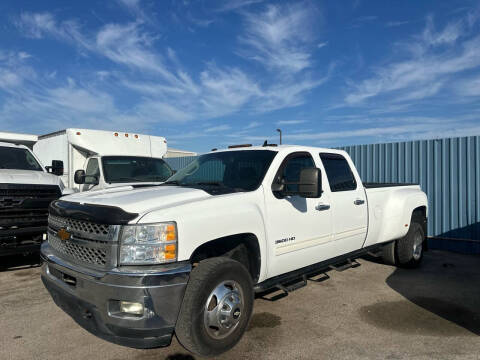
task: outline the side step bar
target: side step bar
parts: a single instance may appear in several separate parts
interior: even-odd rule
[[[300,277],[294,280],[289,281],[284,283],[280,283],[275,285],[271,288],[265,291],[258,293],[259,297],[265,300],[270,301],[276,301],[284,297],[288,296],[289,293],[304,287],[307,285],[309,280],[315,282],[319,283],[329,279],[331,277],[325,272],[317,272],[319,271],[308,274],[304,274]],[[344,271],[350,268],[354,268],[362,265],[355,260],[347,259],[346,261],[333,265],[329,265],[326,271],[328,271],[328,269],[333,270],[340,272]]]
[[[339,263],[342,265],[337,264],[333,265],[329,265],[329,268],[336,271],[341,272],[346,270],[350,268],[354,268],[360,266],[360,262],[359,264],[356,260],[346,259],[348,260],[344,263]]]
[[[318,282],[322,282],[329,279],[331,277],[325,273],[319,273],[321,274],[304,275],[300,278],[292,282],[289,282],[285,284],[277,284],[271,289],[265,292],[260,294],[260,298],[269,301],[275,301],[287,296],[289,293],[304,287],[308,284],[308,281]]]

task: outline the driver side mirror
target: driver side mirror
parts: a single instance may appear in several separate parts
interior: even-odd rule
[[[50,173],[57,176],[62,176],[64,173],[64,166],[63,161],[59,160],[52,160],[52,165],[50,166],[46,166],[46,170]]]
[[[305,168],[300,171],[299,182],[285,182],[284,178],[272,184],[272,191],[282,196],[288,196],[297,195],[304,198],[320,198],[322,191],[322,183],[321,170],[317,168]],[[286,190],[286,185],[298,185],[298,191],[290,191]]]
[[[85,182],[85,171],[83,170],[76,170],[74,174],[74,182],[77,184],[84,184]]]
[[[86,175],[84,170],[76,170],[74,176],[74,182],[77,184],[86,184],[97,185],[99,184],[99,180],[97,176],[93,175]]]
[[[299,196],[307,198],[320,198],[322,191],[322,185],[321,170],[317,168],[305,168],[301,170],[300,175],[298,187]]]

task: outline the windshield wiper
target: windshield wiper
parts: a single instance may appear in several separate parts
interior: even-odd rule
[[[204,181],[206,182],[196,182],[191,184],[194,185],[205,185],[218,186],[227,187],[221,182],[210,182]]]
[[[163,182],[164,183],[160,185],[180,185],[180,182],[177,180],[173,180],[169,181]]]
[[[115,179],[113,180],[128,181],[145,181],[142,179],[135,178],[125,177],[120,177],[122,178]]]

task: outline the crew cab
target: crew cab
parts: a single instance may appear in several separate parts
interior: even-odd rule
[[[168,346],[174,333],[184,348],[202,356],[214,356],[230,349],[239,341],[246,329],[252,312],[255,294],[274,289],[293,290],[300,281],[306,283],[311,276],[331,267],[338,268],[367,253],[382,255],[386,262],[403,267],[417,267],[422,260],[427,218],[427,197],[417,184],[363,184],[348,154],[341,150],[282,145],[257,147],[248,146],[211,152],[200,156],[161,185],[131,190],[117,188],[71,195],[50,205],[48,239],[42,246],[43,267],[42,280],[56,303],[79,324],[97,336],[117,344],[140,348]]]
[[[44,168],[27,146],[0,142],[0,256],[39,252],[42,240],[46,235],[49,202],[59,198],[65,190],[64,186],[59,176],[63,171],[63,165],[61,161],[53,161],[51,166]]]

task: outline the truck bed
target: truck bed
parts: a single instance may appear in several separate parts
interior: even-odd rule
[[[363,183],[363,184],[366,189],[375,188],[389,187],[404,186],[408,186],[419,185],[416,183],[386,183],[370,182],[366,182],[368,183]]]

